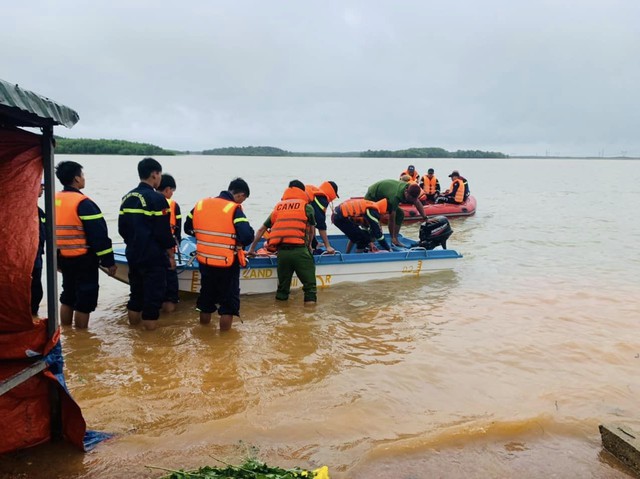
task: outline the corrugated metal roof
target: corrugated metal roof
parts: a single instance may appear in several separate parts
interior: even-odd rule
[[[70,108],[31,91],[23,89],[17,85],[12,84],[0,79],[0,122],[6,120],[16,126],[28,126],[35,127],[51,125],[61,125],[70,128],[78,122],[79,116],[77,112]]]

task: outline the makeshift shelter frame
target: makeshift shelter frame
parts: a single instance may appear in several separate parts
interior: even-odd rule
[[[80,118],[74,110],[13,84],[0,80],[0,125],[19,127],[41,128],[41,146],[45,189],[44,196],[46,225],[46,242],[47,322],[47,338],[51,339],[59,328],[57,301],[57,249],[55,233],[55,197],[54,144],[53,127],[58,124],[71,128]],[[45,359],[38,359],[22,370],[0,383],[0,395],[4,394],[47,368]],[[51,437],[56,440],[62,436],[62,417],[59,390],[51,385],[50,390],[51,428]]]

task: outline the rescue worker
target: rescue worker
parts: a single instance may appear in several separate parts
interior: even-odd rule
[[[386,198],[387,200],[387,210],[389,214],[388,226],[392,245],[406,247],[398,240],[398,236],[404,217],[404,213],[399,204],[413,204],[416,208],[423,219],[426,219],[423,206],[419,199],[421,189],[417,184],[404,182],[399,180],[388,179],[379,181],[370,186],[365,195],[365,199],[371,201],[376,202]]]
[[[448,176],[451,178],[452,182],[449,188],[438,198],[438,202],[443,203],[461,204],[466,200],[469,194],[468,182],[463,178],[462,178],[457,170],[455,170]]]
[[[172,198],[176,188],[176,183],[174,177],[169,174],[162,174],[160,184],[158,190],[166,199],[169,206],[170,220],[171,228],[175,243],[174,252],[177,252],[181,242],[182,218],[180,207],[178,203]],[[176,269],[167,269],[166,274],[166,280],[167,286],[162,306],[162,310],[166,312],[173,312],[179,300],[179,284]]]
[[[90,314],[97,307],[99,286],[99,264],[107,269],[109,275],[113,276],[117,269],[105,219],[98,206],[80,191],[85,187],[85,179],[82,166],[74,161],[62,161],[56,167],[56,175],[64,189],[55,194],[55,209],[58,267],[62,274],[62,291],[60,297],[60,320],[63,325],[70,325],[74,323],[76,328],[83,329],[88,327]]]
[[[415,182],[418,183],[420,178],[419,174],[416,170],[414,165],[409,165],[406,170],[401,173],[400,178],[401,178],[406,175],[408,175],[410,180]]]
[[[440,185],[438,180],[434,174],[434,169],[429,167],[427,175],[422,176],[420,183],[420,187],[425,191],[426,196],[426,200],[430,202],[435,202],[440,192]]]
[[[329,204],[338,197],[338,187],[336,183],[332,181],[325,181],[318,187],[311,185],[305,185],[305,190],[311,202],[314,212],[317,231],[323,242],[327,253],[334,254],[335,250],[330,244],[327,233],[326,216],[326,210]],[[312,243],[312,249],[316,249],[318,242],[314,236]]]
[[[46,216],[43,210],[38,205],[39,244],[32,272],[31,291],[31,313],[33,317],[38,317],[39,306],[44,294],[41,278],[42,277],[43,261],[42,257],[44,253],[44,249],[46,237]],[[44,190],[44,182],[42,182],[38,197],[42,197]]]
[[[248,252],[251,256],[255,255],[256,245],[267,229],[270,229],[269,246],[277,248],[277,263],[278,285],[276,295],[276,300],[287,301],[289,296],[294,271],[303,286],[304,298],[304,305],[314,305],[317,300],[317,291],[314,259],[311,250],[311,242],[315,235],[315,226],[314,209],[309,203],[309,198],[305,191],[305,186],[300,180],[292,180],[285,191],[280,202],[275,207],[271,214],[257,232],[254,240]]]
[[[196,257],[199,263],[201,279],[200,293],[197,302],[197,308],[200,313],[200,324],[210,324],[212,313],[218,311],[220,331],[231,330],[233,316],[239,316],[240,304],[240,267],[246,266],[246,259],[243,247],[252,243],[254,236],[254,231],[240,206],[250,195],[249,185],[241,178],[236,178],[230,182],[227,190],[222,192],[216,197],[211,197],[200,200],[188,215],[185,224],[185,233],[196,238]]]
[[[144,158],[137,165],[140,181],[139,185],[124,196],[122,200],[118,225],[119,232],[126,244],[125,252],[129,269],[130,298],[127,304],[128,318],[131,325],[137,325],[142,321],[143,327],[148,330],[155,330],[166,289],[166,269],[175,269],[174,247],[176,242],[171,232],[169,208],[166,197],[154,190],[160,186],[162,171],[160,163],[152,158]]]
[[[347,236],[352,243],[356,245],[356,253],[364,252],[367,247],[372,246],[372,241],[377,241],[382,248],[388,251],[391,249],[382,232],[380,224],[380,215],[386,213],[387,209],[387,200],[384,198],[377,202],[372,202],[364,199],[354,198],[346,201],[338,205],[332,219],[334,224]]]

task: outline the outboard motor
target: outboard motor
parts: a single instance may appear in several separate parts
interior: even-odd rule
[[[431,250],[440,245],[444,249],[446,249],[446,242],[453,232],[453,231],[447,218],[443,216],[438,216],[427,219],[420,227],[419,236],[420,240],[418,246]]]

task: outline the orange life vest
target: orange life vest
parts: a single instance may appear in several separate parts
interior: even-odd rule
[[[237,203],[218,197],[211,197],[199,201],[194,209],[193,216],[193,227],[196,239],[196,257],[199,262],[208,266],[227,268],[233,265],[234,259],[238,252],[234,222],[235,210],[241,206]],[[240,264],[244,266],[242,259],[240,257]]]
[[[455,195],[454,200],[457,203],[461,203],[464,201],[465,197],[465,186],[463,181],[459,178],[457,179],[452,181],[451,185],[449,188],[449,192],[452,192],[457,182],[458,188]]]
[[[305,245],[308,220],[305,207],[309,202],[309,197],[307,193],[296,187],[289,187],[285,192],[281,201],[277,203],[271,215],[271,221],[272,225],[269,240],[269,246],[272,247],[282,244],[295,245]]]
[[[340,210],[343,217],[351,219],[357,222],[362,221],[367,209],[370,208],[375,210],[382,214],[386,213],[387,207],[387,199],[385,198],[377,202],[374,202],[364,199],[357,198],[348,200],[340,204]]]
[[[415,169],[414,172],[415,173],[411,174],[407,171],[409,170],[406,170],[401,173],[400,177],[405,176],[403,175],[409,176],[411,181],[413,181],[417,182],[419,178],[419,175],[417,171]]]
[[[89,249],[85,232],[82,221],[77,213],[79,203],[88,197],[81,193],[70,191],[61,191],[56,193],[55,197],[56,219],[56,233],[57,247],[63,257],[76,257],[88,253]]]
[[[333,188],[329,182],[325,181],[318,187],[311,185],[305,185],[305,191],[309,198],[310,202],[315,202],[320,208],[323,212],[326,208],[320,202],[316,200],[316,196],[323,196],[327,198],[327,202],[330,203],[336,199],[336,194]]]
[[[424,186],[424,190],[427,195],[433,195],[437,192],[436,188],[437,184],[437,180],[436,176],[431,176],[433,177],[429,178],[428,175],[424,175],[422,179],[422,181]]]
[[[177,225],[176,210],[176,202],[172,199],[167,199],[168,205],[169,203],[170,213],[170,224],[172,229],[172,233],[176,229]]]

